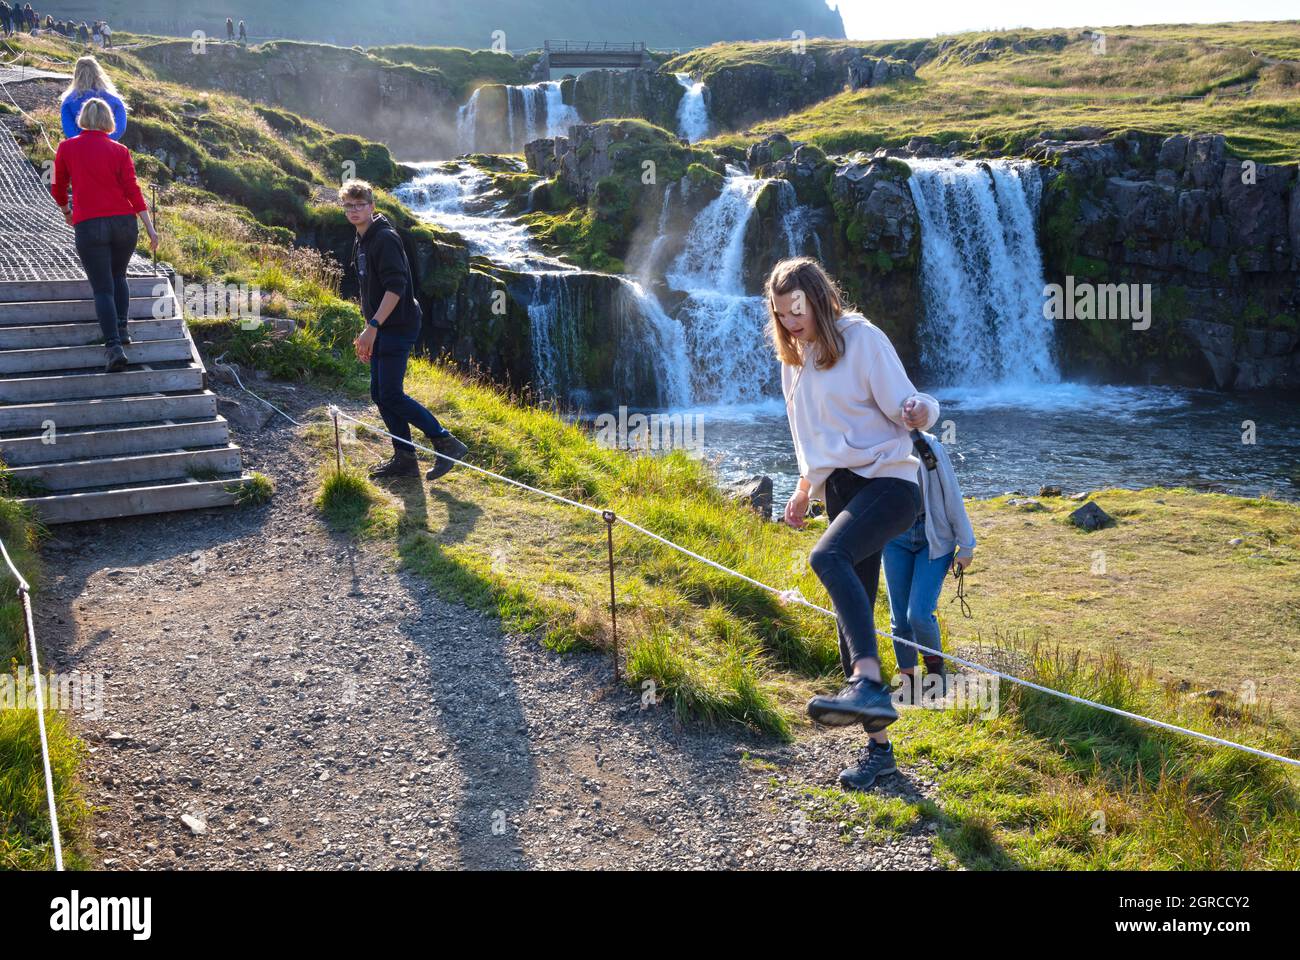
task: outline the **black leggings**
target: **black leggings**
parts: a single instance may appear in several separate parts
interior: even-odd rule
[[[866,478],[842,467],[833,472],[825,484],[827,515],[831,523],[810,554],[809,563],[829,593],[836,613],[841,659],[846,677],[852,675],[852,664],[860,658],[878,656],[874,614],[883,550],[886,544],[912,527],[923,503],[918,483],[890,477]]]
[[[126,276],[127,268],[138,239],[138,226],[135,214],[91,218],[75,224],[75,246],[93,292],[96,311],[106,347],[120,346],[120,331],[125,329],[129,317],[130,295]]]

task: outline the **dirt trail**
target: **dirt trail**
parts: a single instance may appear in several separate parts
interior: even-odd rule
[[[864,738],[860,731],[814,733],[787,747],[734,730],[680,729],[662,707],[642,711],[636,691],[611,686],[608,659],[594,654],[553,654],[530,638],[505,634],[494,620],[442,599],[379,547],[360,549],[327,530],[312,507],[317,468],[299,430],[277,418],[256,434],[238,434],[247,466],[273,477],[278,491],[270,504],[56,528],[45,553],[48,577],[39,603],[38,628],[52,670],[105,673],[105,714],[76,720],[92,751],[85,769],[88,799],[99,808],[92,832],[100,863],[109,869],[752,867],[935,868],[931,823],[879,838],[860,837],[829,818],[800,813],[802,784],[828,785]],[[300,418],[323,398],[288,387],[272,390],[272,399]],[[922,774],[905,771],[879,788],[912,798],[933,788]]]

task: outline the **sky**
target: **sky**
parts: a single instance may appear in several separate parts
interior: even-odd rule
[[[1182,0],[1089,0],[1085,3],[1054,4],[1036,0],[996,0],[990,4],[965,0],[926,0],[922,2],[881,2],[877,0],[828,0],[828,5],[838,7],[842,15],[848,38],[859,40],[933,37],[937,34],[990,29],[1136,25],[1158,23],[1208,23],[1241,20],[1283,20],[1300,18],[1299,0]]]

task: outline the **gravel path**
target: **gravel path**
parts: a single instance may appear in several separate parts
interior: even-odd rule
[[[44,554],[48,569],[36,625],[53,670],[105,673],[105,714],[76,720],[91,750],[85,770],[88,799],[98,808],[92,832],[99,860],[108,869],[771,868],[935,869],[931,823],[918,823],[904,833],[865,836],[837,822],[827,803],[803,798],[803,785],[829,786],[864,738],[860,731],[810,731],[788,746],[731,729],[680,728],[663,708],[641,710],[637,691],[612,687],[608,659],[596,654],[553,654],[528,637],[505,634],[494,620],[437,597],[424,581],[401,570],[383,545],[360,548],[329,532],[311,506],[317,471],[299,431],[278,417],[257,433],[237,432],[247,466],[272,476],[278,489],[270,504],[58,527]],[[299,418],[323,399],[305,389],[259,387]],[[922,771],[903,771],[877,788],[913,799],[934,789]]]

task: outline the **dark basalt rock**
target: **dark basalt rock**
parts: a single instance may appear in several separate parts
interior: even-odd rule
[[[1114,519],[1108,514],[1094,501],[1089,501],[1070,514],[1068,518],[1071,523],[1089,532],[1101,529],[1114,523]]]

